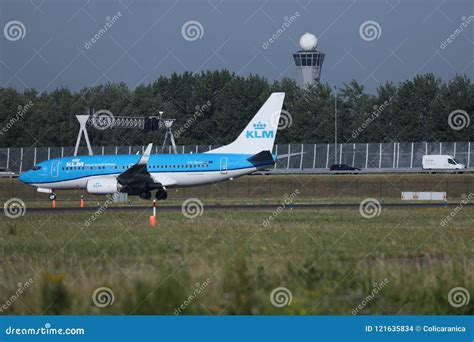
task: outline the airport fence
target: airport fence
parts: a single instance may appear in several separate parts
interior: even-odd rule
[[[471,148],[471,142],[416,142],[410,143],[394,142],[392,143],[372,143],[336,144],[281,144],[275,145],[273,152],[278,155],[279,159],[273,169],[279,171],[287,171],[298,172],[327,169],[333,164],[345,164],[363,169],[421,169],[423,154],[443,154],[452,155],[455,159],[469,167],[474,157],[474,152]],[[13,148],[0,148],[0,167],[5,167],[19,173],[33,167],[36,163],[46,160],[74,155],[74,147],[17,147]],[[95,155],[134,154],[143,153],[145,146],[105,146],[92,148]],[[216,145],[177,146],[178,153],[201,153],[217,147]],[[164,149],[160,146],[155,146],[153,153],[173,153],[170,145]],[[77,155],[87,155],[87,147],[81,147]]]

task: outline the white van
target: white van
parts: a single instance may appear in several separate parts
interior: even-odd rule
[[[422,169],[427,170],[438,170],[459,169],[465,169],[466,167],[465,165],[458,162],[450,155],[424,155],[422,161]]]

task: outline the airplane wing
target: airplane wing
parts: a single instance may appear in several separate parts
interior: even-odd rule
[[[151,142],[147,147],[145,151],[137,163],[119,175],[117,179],[121,184],[129,188],[140,188],[149,184],[156,184],[150,174],[147,170],[147,164],[150,157],[151,152],[153,144]]]

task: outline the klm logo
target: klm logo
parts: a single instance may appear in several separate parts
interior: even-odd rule
[[[250,130],[246,131],[246,138],[251,139],[272,138],[274,138],[274,131],[271,131],[265,130],[267,124],[260,122],[253,124],[253,126],[254,130]]]
[[[74,158],[76,159],[72,159],[72,161],[66,163],[66,167],[80,167],[84,166],[84,162],[81,162],[79,158]]]

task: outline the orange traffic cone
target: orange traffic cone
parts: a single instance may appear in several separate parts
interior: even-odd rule
[[[56,200],[54,200],[56,199],[52,200],[52,208],[56,208]]]
[[[152,215],[149,217],[149,222],[151,227],[154,227],[156,223],[156,217]]]
[[[85,202],[82,195],[81,194],[80,204],[80,208],[84,208],[85,206]]]

